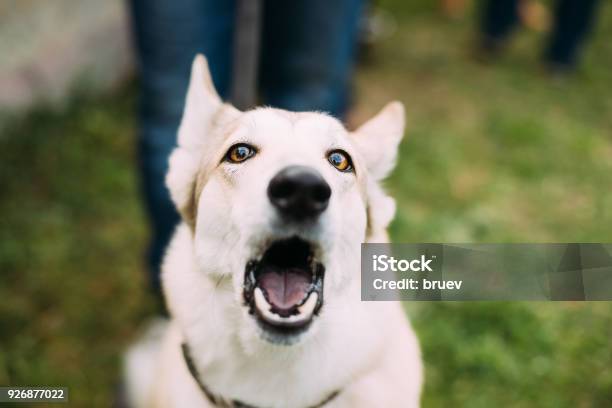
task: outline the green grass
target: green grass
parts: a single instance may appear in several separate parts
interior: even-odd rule
[[[426,2],[387,1],[382,4],[391,8],[399,21],[398,30],[375,48],[372,61],[357,72],[357,119],[373,113],[389,99],[401,99],[407,107],[408,125],[398,168],[387,185],[398,201],[398,214],[391,231],[395,241],[488,242],[515,242],[612,241],[612,99],[609,95],[612,84],[612,13],[606,7],[578,74],[560,85],[541,73],[538,63],[540,36],[521,32],[503,58],[493,65],[477,65],[469,56],[473,23],[468,19],[449,23],[434,13]],[[80,95],[62,109],[41,108],[12,120],[0,138],[0,324],[0,384],[70,386],[72,406],[108,406],[118,376],[121,352],[137,332],[138,325],[154,308],[146,289],[143,256],[147,232],[139,195],[135,149],[134,89],[129,88],[104,96]],[[422,344],[427,369],[424,406],[600,407],[612,405],[612,303],[604,303],[430,303],[406,305]]]

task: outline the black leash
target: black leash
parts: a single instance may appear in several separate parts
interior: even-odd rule
[[[191,356],[189,349],[186,343],[182,343],[181,347],[184,359],[189,371],[201,390],[212,405],[221,408],[259,408],[253,405],[247,404],[237,400],[227,400],[215,394],[202,382],[196,367]],[[339,392],[340,391],[336,390],[323,400],[317,404],[306,408],[320,408],[338,396]]]
[[[231,101],[234,106],[240,110],[247,110],[255,106],[257,97],[257,84],[259,65],[260,42],[263,8],[263,0],[238,0],[236,3],[236,9],[233,51],[233,61],[231,85]]]

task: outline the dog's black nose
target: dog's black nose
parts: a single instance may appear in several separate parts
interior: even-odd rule
[[[298,221],[316,216],[323,212],[327,207],[331,193],[331,188],[321,175],[314,169],[309,167],[293,165],[285,168],[275,175],[269,184],[267,191],[268,196],[273,205],[284,215]]]

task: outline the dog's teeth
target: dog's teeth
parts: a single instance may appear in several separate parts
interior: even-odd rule
[[[262,290],[257,287],[254,292],[255,304],[257,308],[265,319],[272,322],[280,323],[287,322],[291,322],[290,318],[284,318],[275,313],[271,311],[272,306],[266,300]]]
[[[305,315],[308,317],[313,313],[317,303],[318,299],[318,295],[317,293],[313,291],[309,296],[305,303],[298,307],[298,312],[299,310],[300,315]]]
[[[255,304],[258,309],[263,312],[269,312],[271,306],[266,300],[262,290],[258,287],[256,287],[254,291],[254,294]]]
[[[318,298],[318,294],[314,292],[311,293],[305,303],[298,307],[299,314],[286,317],[283,317],[271,311],[272,307],[266,300],[262,290],[258,286],[254,291],[254,295],[255,305],[265,319],[269,321],[281,324],[294,323],[309,319],[313,314]]]

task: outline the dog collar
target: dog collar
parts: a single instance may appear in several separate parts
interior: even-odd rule
[[[256,406],[236,400],[228,400],[220,396],[215,394],[203,383],[195,366],[188,345],[182,342],[181,346],[184,359],[190,373],[207,399],[213,405],[220,408],[260,408]],[[321,408],[336,397],[340,391],[336,390],[329,395],[317,404],[306,408]]]

